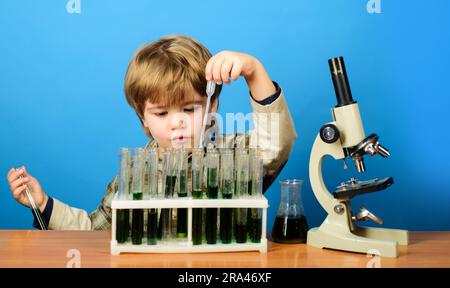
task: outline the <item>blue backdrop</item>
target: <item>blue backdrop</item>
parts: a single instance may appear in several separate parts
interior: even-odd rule
[[[370,13],[366,6],[368,0],[279,1],[275,2],[231,0],[214,4],[204,1],[103,1],[81,0],[80,13],[69,13],[65,6],[69,1],[1,0],[0,5],[0,153],[0,229],[31,229],[31,213],[12,198],[6,178],[8,169],[24,164],[41,183],[47,193],[73,206],[92,211],[97,207],[108,183],[117,172],[119,146],[144,146],[146,138],[133,111],[126,103],[123,91],[124,74],[133,52],[144,44],[168,34],[185,34],[195,37],[215,53],[225,49],[246,52],[260,59],[273,79],[279,82],[285,93],[299,136],[287,165],[279,177],[308,179],[308,159],[313,140],[322,124],[331,120],[330,110],[336,103],[327,63],[328,58],[344,55],[354,97],[359,103],[366,133],[378,132],[381,142],[393,153],[391,158],[366,158],[367,172],[358,178],[393,176],[396,183],[386,191],[362,196],[355,200],[356,205],[362,204],[385,220],[385,226],[419,230],[441,230],[450,228],[450,158],[446,147],[450,141],[446,119],[450,102],[449,89],[450,1],[381,0],[381,13]],[[223,90],[219,112],[251,112],[245,81],[241,80]],[[327,159],[324,166],[324,175],[329,189],[356,174],[353,165],[345,172],[341,162]],[[318,226],[326,215],[313,196],[309,181],[305,181],[303,192],[304,205],[310,226]],[[268,225],[270,230],[279,202],[279,185],[277,181],[266,194],[270,202]]]

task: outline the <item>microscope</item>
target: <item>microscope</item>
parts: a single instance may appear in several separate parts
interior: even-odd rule
[[[348,80],[343,58],[339,57],[328,60],[337,100],[337,104],[332,110],[333,121],[322,126],[314,142],[310,158],[309,175],[312,188],[315,196],[328,215],[320,227],[309,229],[307,237],[307,244],[315,247],[379,255],[383,257],[398,257],[398,245],[407,245],[409,237],[407,230],[360,227],[355,224],[359,221],[372,220],[378,224],[384,223],[379,218],[362,206],[359,212],[353,215],[351,200],[355,196],[384,190],[393,184],[393,177],[362,181],[352,178],[348,181],[340,184],[334,192],[330,193],[324,183],[322,171],[322,161],[327,154],[337,160],[342,159],[352,158],[358,172],[365,172],[364,155],[374,156],[378,154],[385,158],[391,155],[389,151],[378,142],[379,136],[375,134],[369,134],[366,138],[357,102],[353,100]]]

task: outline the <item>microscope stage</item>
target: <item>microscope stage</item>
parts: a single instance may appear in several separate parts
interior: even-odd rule
[[[349,199],[359,195],[378,191],[383,190],[387,188],[393,184],[393,177],[385,177],[387,178],[379,179],[377,178],[369,180],[361,181],[354,179],[347,182],[341,184],[338,188],[333,194],[334,198],[339,199]]]

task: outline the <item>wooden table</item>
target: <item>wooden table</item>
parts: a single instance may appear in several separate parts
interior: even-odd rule
[[[352,253],[318,249],[304,244],[281,244],[269,242],[269,252],[265,254],[254,252],[186,254],[122,254],[118,256],[110,256],[110,232],[96,232],[86,231],[80,232],[56,231],[0,230],[0,267],[55,267],[64,268],[75,256],[72,251],[79,251],[81,267],[172,267],[180,268],[189,267],[251,268],[268,267],[272,268],[281,267],[365,267],[375,260],[383,267],[450,267],[450,232],[411,232],[411,242],[409,246],[400,246],[400,258],[382,258],[374,259],[367,255]]]

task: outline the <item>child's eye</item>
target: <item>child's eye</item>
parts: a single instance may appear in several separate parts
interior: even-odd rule
[[[168,113],[166,112],[157,112],[159,113],[154,113],[155,115],[161,117],[166,115]]]
[[[184,108],[184,111],[190,113],[196,111],[200,108],[200,105],[192,107],[188,107]]]

